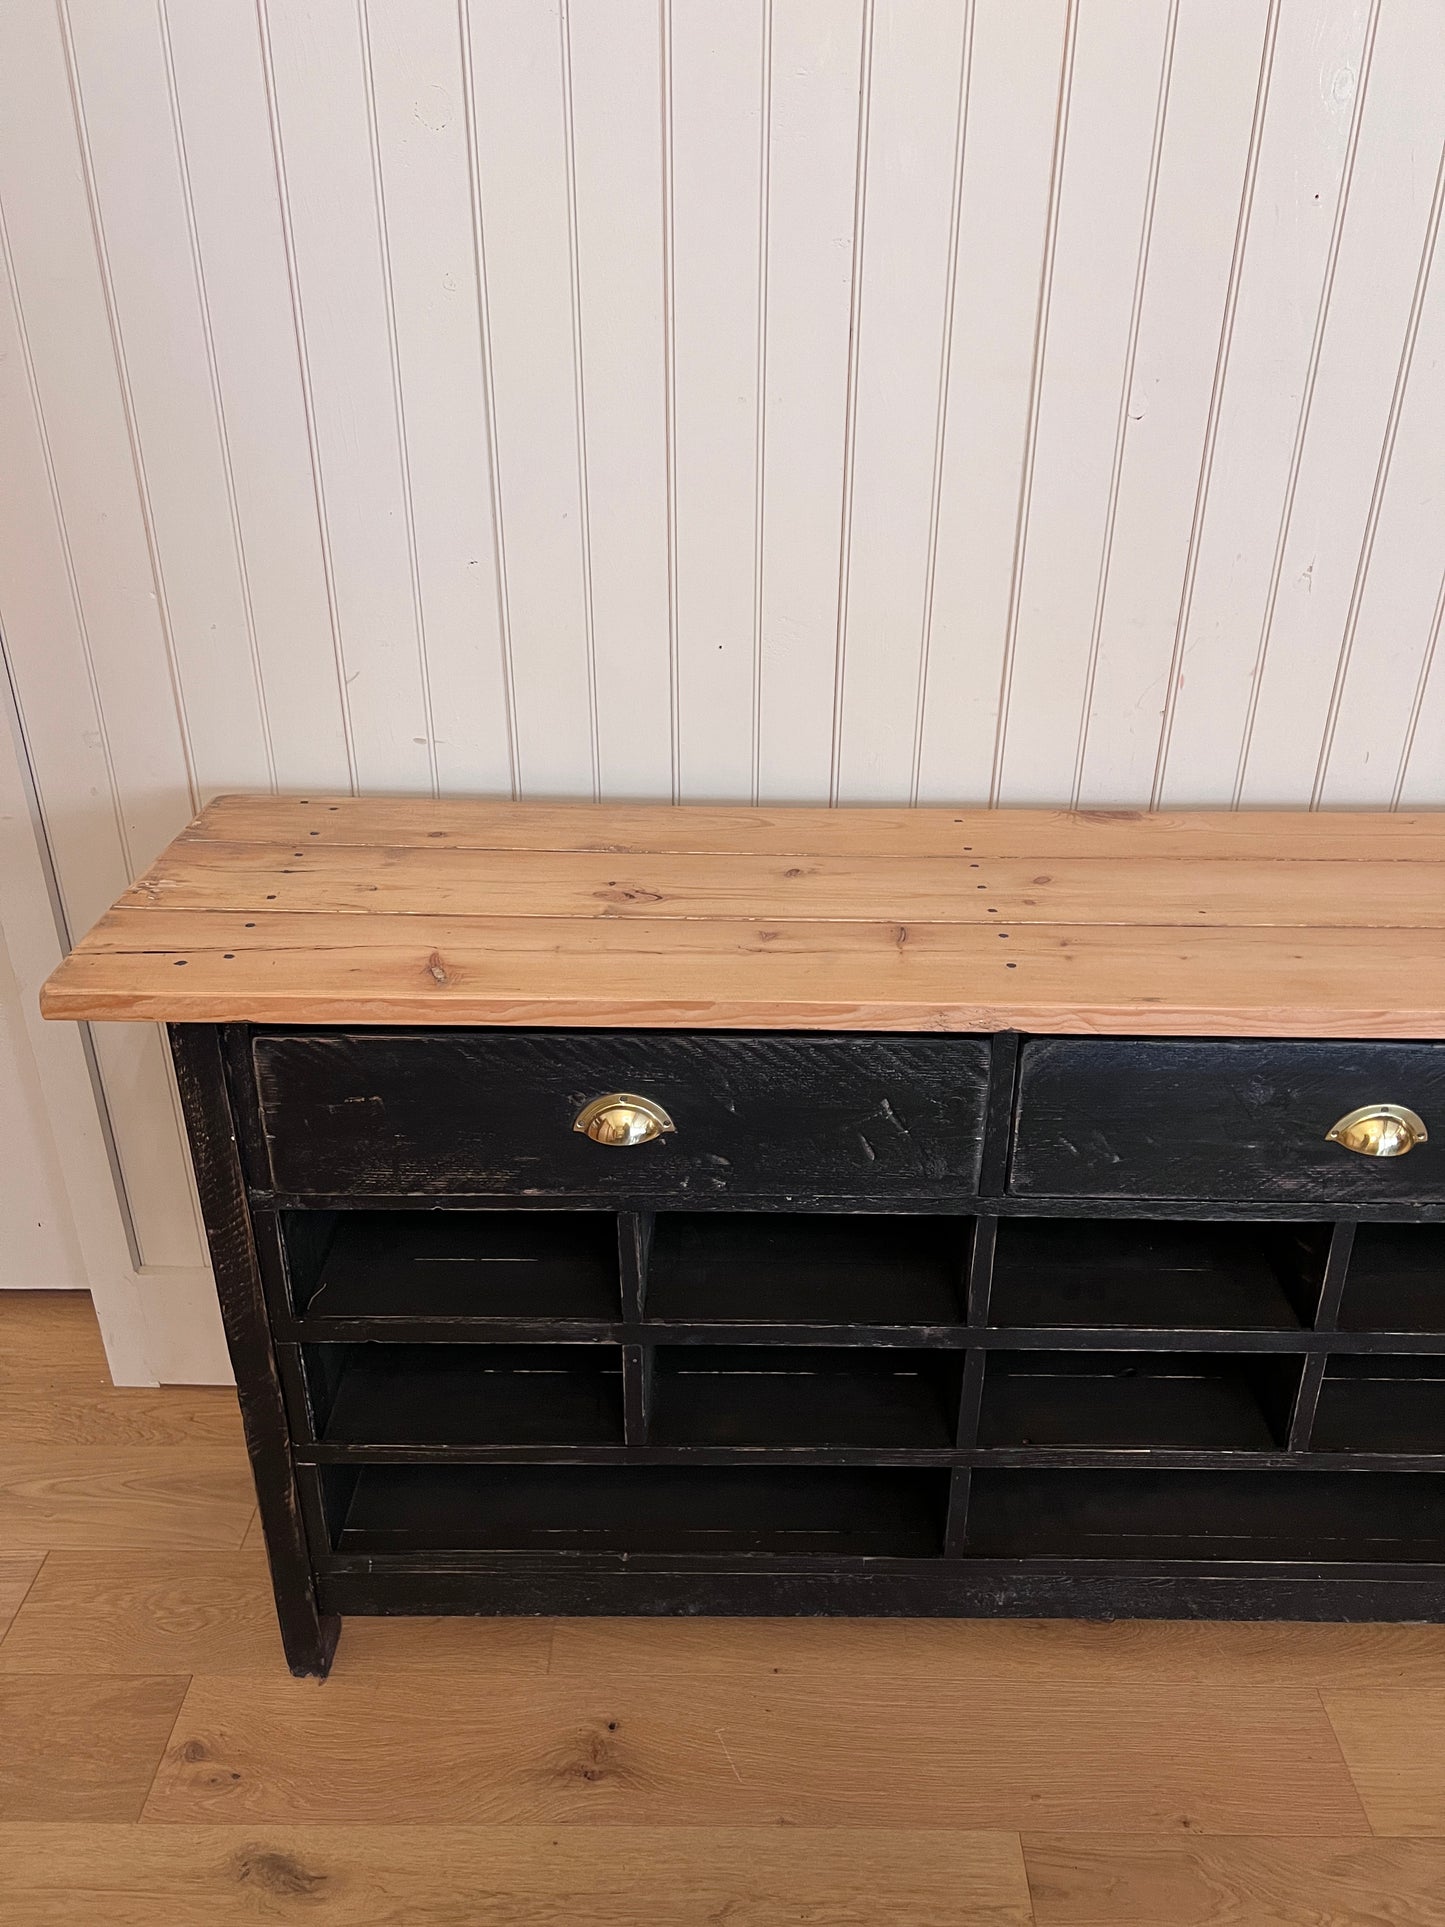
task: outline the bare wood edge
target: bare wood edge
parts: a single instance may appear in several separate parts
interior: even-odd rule
[[[450,992],[433,1002],[416,993],[380,998],[248,991],[242,1022],[337,1025],[398,1024],[443,1028],[476,1025],[680,1028],[967,1032],[1013,1030],[1072,1034],[1424,1039],[1445,1035],[1445,1005],[1389,1009],[1321,1008],[1295,1001],[1285,1004],[1193,1006],[1182,1002],[1119,1003],[999,1001],[976,1004],[768,999],[728,1000],[605,999],[601,997],[537,998]],[[237,997],[206,993],[176,994],[130,990],[73,990],[60,983],[42,991],[42,1015],[53,1020],[219,1023],[237,1021]]]

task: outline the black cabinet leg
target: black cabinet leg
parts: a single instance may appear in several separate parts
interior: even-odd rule
[[[285,1655],[292,1674],[303,1677],[326,1677],[341,1628],[339,1618],[319,1613],[312,1564],[291,1457],[282,1389],[268,1321],[219,1036],[215,1026],[171,1025],[169,1035],[254,1480]]]

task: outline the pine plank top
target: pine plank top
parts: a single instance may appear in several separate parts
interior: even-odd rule
[[[1445,814],[1185,813],[536,805],[460,800],[239,796],[214,799],[78,945],[45,986],[41,1005],[48,1018],[272,1023],[862,1029],[1445,1038]]]

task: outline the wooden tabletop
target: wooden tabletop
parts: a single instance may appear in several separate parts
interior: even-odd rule
[[[1445,1038],[1445,814],[1255,814],[537,805],[455,800],[229,796],[214,800],[72,952],[43,989],[48,1018],[331,1024],[667,1026]]]

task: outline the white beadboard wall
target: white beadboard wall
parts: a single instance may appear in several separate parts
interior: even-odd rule
[[[98,0],[5,0],[0,23],[0,622],[66,922],[83,928],[212,792],[273,787],[644,798],[1398,808],[1445,803],[1445,269],[1435,271],[1445,172],[1445,9],[1440,0]],[[159,1271],[203,1262],[164,1056],[155,1033],[115,1026],[95,1040],[139,1255]]]

